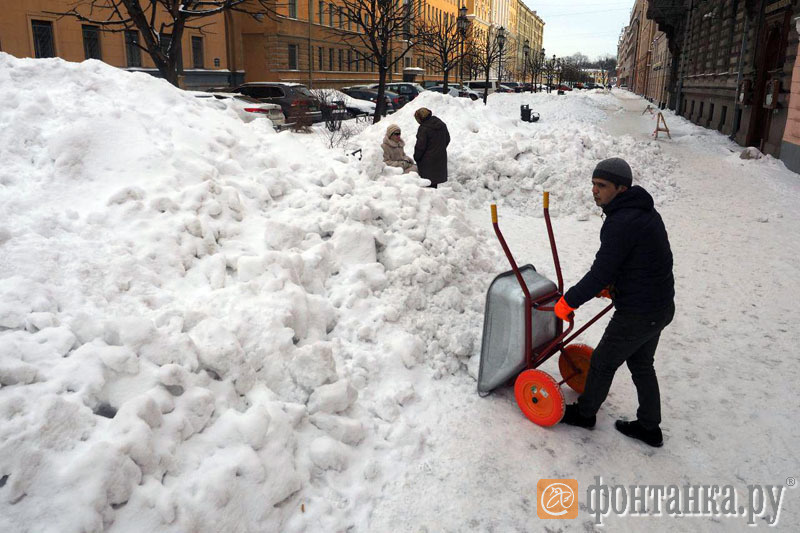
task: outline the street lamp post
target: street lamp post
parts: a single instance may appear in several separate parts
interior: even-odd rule
[[[497,31],[497,35],[496,38],[499,49],[499,55],[498,78],[498,88],[502,81],[502,69],[503,49],[505,45],[506,40],[504,27],[501,26]]]
[[[537,61],[537,65],[539,77],[539,84],[541,90],[541,83],[543,79],[543,73],[545,66],[545,58],[546,60],[545,48],[542,48],[539,57]]]
[[[457,28],[461,38],[461,49],[459,65],[460,83],[463,88],[463,73],[464,51],[464,46],[466,37],[467,29],[469,22],[467,18],[467,9],[465,5],[462,5],[459,9],[459,14],[457,18]]]
[[[527,38],[524,42],[523,51],[524,62],[523,63],[523,74],[522,78],[523,88],[526,81],[527,67],[530,50],[529,40]]]

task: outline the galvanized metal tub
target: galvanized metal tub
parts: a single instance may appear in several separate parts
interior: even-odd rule
[[[478,393],[486,394],[519,374],[526,367],[525,340],[525,296],[512,270],[496,276],[487,291],[478,383]],[[533,347],[539,346],[557,337],[557,319],[553,311],[542,311],[532,310],[531,322]],[[534,300],[557,290],[557,286],[551,281],[537,273],[532,264],[519,268],[531,296]]]

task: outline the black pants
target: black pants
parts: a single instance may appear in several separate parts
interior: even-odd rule
[[[596,414],[607,396],[617,369],[626,362],[637,390],[639,405],[637,417],[644,427],[650,429],[657,427],[661,421],[659,388],[654,366],[654,356],[659,340],[661,332],[673,319],[675,310],[674,303],[668,307],[654,312],[639,314],[615,312],[592,356],[584,392],[578,399],[579,413],[584,416],[591,416]]]

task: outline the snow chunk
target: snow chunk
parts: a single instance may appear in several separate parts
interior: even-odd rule
[[[313,388],[335,380],[337,376],[332,347],[328,342],[317,342],[311,345],[307,345],[297,349],[289,365],[289,370],[296,383],[307,389]]]
[[[340,416],[332,415],[319,412],[311,415],[309,419],[312,424],[332,437],[348,445],[356,445],[362,441],[366,435],[365,427],[360,421]]]
[[[337,413],[346,410],[358,398],[358,392],[350,384],[348,380],[343,379],[334,383],[318,387],[311,395],[307,404],[309,413],[315,413],[319,411],[327,413]]]
[[[321,437],[314,440],[309,447],[309,454],[312,461],[316,466],[324,470],[332,470],[341,471],[346,467],[349,455],[349,450],[345,445],[329,437]]]
[[[375,243],[375,239],[372,232],[365,226],[360,224],[347,224],[336,229],[331,239],[334,245],[335,251],[340,265],[346,266],[371,263],[375,263],[377,259],[377,255]]]

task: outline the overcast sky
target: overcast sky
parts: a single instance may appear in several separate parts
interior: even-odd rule
[[[543,41],[547,56],[568,56],[580,51],[592,61],[601,55],[610,54],[616,57],[618,41],[622,28],[628,24],[634,0],[609,0],[605,2],[598,0],[522,0],[545,21]]]

